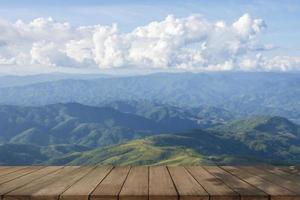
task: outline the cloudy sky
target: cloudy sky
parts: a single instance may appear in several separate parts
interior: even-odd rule
[[[109,1],[93,0],[43,0],[12,0],[1,2],[0,13],[0,73],[39,73],[59,71],[68,72],[101,72],[113,70],[134,70],[195,71],[300,71],[300,0],[280,0],[276,1],[260,0],[247,1],[237,0],[222,1],[218,0],[187,0],[183,1],[169,0],[145,1],[113,0]]]

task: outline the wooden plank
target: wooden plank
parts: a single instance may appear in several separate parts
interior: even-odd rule
[[[174,167],[168,167],[171,176],[179,195],[179,198],[185,200],[206,200],[210,199],[208,194],[202,187],[189,173],[184,167],[179,167],[181,166],[176,167],[172,166]]]
[[[38,170],[42,169],[44,167],[39,166],[35,166],[33,167],[23,168],[19,170],[13,172],[2,176],[0,178],[0,184],[3,184],[4,183],[18,178],[31,173]]]
[[[234,175],[239,177],[239,178],[244,180],[246,182],[255,186],[266,193],[269,194],[271,199],[277,200],[281,199],[288,200],[293,200],[300,199],[300,197],[298,196],[294,193],[286,189],[266,180],[247,172],[247,171],[237,167],[228,166],[224,166],[223,169]]]
[[[93,170],[88,174],[85,176],[80,180],[74,184],[61,195],[60,198],[62,200],[88,200],[90,195],[98,185],[102,182],[105,177],[109,174],[113,167],[106,166],[104,167],[98,167]]]
[[[67,174],[65,177],[56,181],[44,188],[43,188],[32,194],[31,199],[36,200],[55,200],[59,199],[60,194],[61,194],[65,191],[76,182],[82,178],[91,171],[95,167],[81,167],[80,169]]]
[[[219,179],[214,176],[200,166],[189,166],[191,167],[186,167],[186,168],[191,174],[205,190],[209,193],[210,197],[211,200],[238,200],[239,198],[239,194],[232,190]]]
[[[52,199],[71,200],[107,199],[134,200],[161,200],[189,199],[222,200],[236,200],[240,197],[243,200],[267,200],[268,196],[272,200],[300,200],[300,174],[296,171],[298,167],[276,167],[266,166],[252,167],[248,166],[236,167],[225,166],[223,167],[212,166],[166,167],[162,166],[150,167],[117,167],[112,170],[112,167],[48,167],[34,166],[32,167],[0,167],[0,175],[3,171],[3,175],[0,178],[0,194],[2,199],[8,200],[35,200],[39,199],[44,200]]]
[[[15,168],[20,168],[18,167],[8,167],[0,166],[0,176],[4,174],[10,173],[6,171],[14,170],[18,170]]]
[[[130,169],[129,165],[125,167],[118,167],[113,169],[110,173],[96,188],[90,196],[90,199],[104,200],[110,200],[112,199],[117,200],[120,192],[128,174],[130,170]]]
[[[271,168],[272,167],[273,169],[276,168],[280,169],[280,170],[290,174],[293,175],[300,176],[300,166],[283,166],[277,167],[271,166],[261,166],[263,167],[267,167]]]
[[[149,200],[177,200],[178,198],[178,194],[173,183],[167,168],[164,166],[153,166],[149,168]]]
[[[286,167],[281,167],[282,170],[287,172],[288,173],[295,175],[296,175],[300,176],[300,166],[288,166]]]
[[[285,170],[284,169],[285,167],[269,166],[258,166],[258,168],[269,171],[269,172],[279,175],[291,176],[296,177],[300,177],[299,175],[292,174],[288,172]]]
[[[56,181],[65,178],[68,174],[79,170],[79,167],[75,166],[77,167],[65,167],[53,173],[47,175],[42,178],[32,181],[32,182],[25,185],[4,195],[2,198],[6,200],[30,200],[33,193],[34,193],[42,188],[46,187]]]
[[[4,183],[0,185],[0,194],[1,196],[7,193],[24,185],[31,182],[32,181],[44,176],[53,172],[63,167],[45,167],[45,168],[35,171],[31,173],[18,178],[8,182]]]
[[[148,167],[143,167],[139,166],[141,167],[135,167],[131,168],[130,173],[129,173],[127,178],[121,191],[119,197],[120,200],[148,200],[148,176],[149,174]]]
[[[300,185],[300,175],[295,174],[291,174],[282,169],[282,167],[266,166],[260,166],[259,168],[263,170],[271,173],[277,176],[281,177],[294,183]]]
[[[296,185],[298,184],[294,182],[289,180],[290,179],[283,178],[265,170],[260,169],[256,167],[250,166],[243,166],[238,168],[245,170],[250,173],[254,175],[262,178],[268,181],[280,186],[297,194],[300,195],[300,185]]]
[[[205,166],[203,168],[216,177],[222,180],[224,184],[228,185],[228,186],[236,192],[239,193],[241,200],[268,200],[268,195],[257,188],[247,183],[233,175],[216,166],[208,166],[210,167]]]
[[[27,167],[21,166],[23,167],[10,167],[4,168],[0,170],[0,179],[1,177],[2,176],[3,176],[7,174],[15,172],[22,169],[29,168]]]

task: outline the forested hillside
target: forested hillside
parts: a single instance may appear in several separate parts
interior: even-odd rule
[[[255,116],[243,119],[236,119],[227,111],[210,107],[206,108],[185,109],[178,107],[162,105],[154,103],[120,102],[115,102],[105,107],[95,107],[82,105],[77,103],[57,104],[36,107],[0,106],[0,125],[2,129],[0,135],[1,140],[0,151],[0,163],[17,165],[32,164],[53,164],[57,165],[66,164],[113,164],[122,165],[131,164],[135,165],[176,164],[232,164],[261,163],[284,164],[297,164],[300,159],[300,127],[294,123],[281,117]]]

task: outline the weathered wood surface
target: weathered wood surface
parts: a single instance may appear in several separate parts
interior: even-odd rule
[[[149,200],[243,200],[300,200],[300,167],[295,166],[291,167],[257,166],[178,166],[154,166],[149,167],[145,166],[133,167],[128,166],[124,167],[100,166],[38,166],[6,167],[4,166],[0,168],[0,199],[11,200],[93,200]]]

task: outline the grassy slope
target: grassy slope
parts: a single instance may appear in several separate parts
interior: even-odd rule
[[[300,146],[299,131],[298,126],[283,118],[277,117],[254,117],[254,118],[232,122],[224,126],[216,127],[213,132],[209,132],[198,130],[192,132],[173,135],[169,134],[152,136],[144,139],[134,140],[121,144],[79,153],[73,153],[48,161],[53,164],[83,164],[116,165],[156,165],[163,164],[182,165],[187,164],[191,165],[196,164],[240,164],[267,163],[271,164],[298,163],[300,155],[297,151]]]
[[[177,134],[163,134],[129,141],[122,144],[96,148],[92,150],[84,146],[64,145],[46,146],[42,147],[33,145],[13,144],[0,145],[0,163],[19,164],[35,164],[39,163],[60,165],[64,164],[73,165],[87,165],[91,164],[104,165],[156,165],[167,164],[172,165],[215,164],[253,164],[257,163],[274,164],[299,164],[300,156],[300,127],[283,118],[277,117],[254,117],[254,118],[236,121],[225,125],[216,127],[210,131],[198,130]]]
[[[151,139],[139,140],[134,140],[124,144],[103,148],[81,153],[76,153],[70,154],[66,156],[55,159],[50,160],[49,163],[54,164],[66,164],[66,163],[75,165],[81,163],[88,164],[111,165],[149,165],[172,164],[189,164],[189,165],[206,163],[202,155],[191,149],[187,148],[181,148],[177,146],[172,147],[170,146],[163,147],[153,145]]]
[[[134,140],[118,145],[110,146],[89,151],[68,154],[64,156],[54,158],[49,160],[46,164],[63,165],[61,164],[76,165],[80,164],[89,165],[95,165],[93,164],[102,165],[199,165],[222,164],[242,164],[251,162],[255,163],[264,162],[261,159],[243,154],[241,155],[234,155],[229,152],[224,151],[223,153],[213,152],[208,153],[206,147],[202,147],[200,143],[198,149],[193,145],[188,145],[190,140],[196,140],[196,144],[198,139],[176,135],[157,135],[159,136],[154,136],[143,139]],[[203,153],[200,152],[202,148]]]

